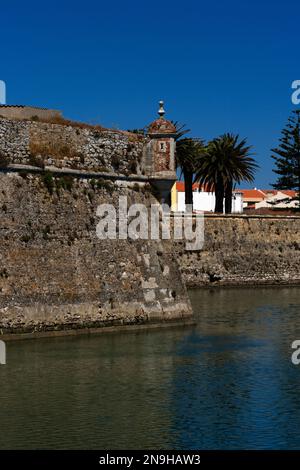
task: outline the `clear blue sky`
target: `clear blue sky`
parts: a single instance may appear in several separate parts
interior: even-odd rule
[[[159,99],[165,99],[167,117],[187,124],[193,135],[208,139],[228,131],[238,133],[252,144],[261,168],[257,175],[255,185],[266,188],[274,179],[269,149],[275,144],[291,110],[296,107],[291,102],[291,82],[300,78],[299,1],[230,0],[226,1],[158,1],[144,2],[140,0],[104,2],[99,0],[46,2],[27,0],[1,3],[0,22],[1,55],[0,78],[7,83],[7,103],[12,104],[27,104],[62,109],[66,117],[123,129],[143,127],[155,117]]]

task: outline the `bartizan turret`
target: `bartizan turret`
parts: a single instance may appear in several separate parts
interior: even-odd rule
[[[159,101],[159,117],[149,125],[147,134],[150,139],[146,147],[145,162],[145,166],[146,172],[150,179],[153,185],[159,193],[161,202],[170,203],[170,192],[173,185],[176,180],[175,149],[176,147],[175,139],[176,135],[176,127],[172,122],[164,118],[165,113],[163,101]]]

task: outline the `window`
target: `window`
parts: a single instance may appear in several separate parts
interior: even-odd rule
[[[161,152],[166,152],[166,142],[159,142],[159,148]]]

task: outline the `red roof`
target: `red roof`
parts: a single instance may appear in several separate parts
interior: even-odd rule
[[[235,191],[243,194],[243,200],[251,202],[251,201],[256,202],[261,201],[265,199],[271,195],[275,195],[279,192],[285,194],[289,197],[294,198],[298,195],[297,191],[291,190],[277,190],[269,189],[265,190],[255,189],[239,189]],[[179,192],[185,192],[185,185],[184,181],[176,181],[176,190]],[[199,183],[193,183],[193,191],[199,191]],[[200,190],[200,191],[210,192],[205,184]]]
[[[179,192],[184,192],[185,190],[185,185],[184,181],[177,181],[176,184],[176,190]],[[199,183],[194,183],[192,187],[193,191],[198,191],[200,186]],[[204,191],[209,192],[207,186],[205,186],[205,185],[201,187],[201,191]]]
[[[175,134],[176,132],[176,128],[172,122],[167,120],[163,118],[158,118],[150,124],[148,131],[149,134]]]
[[[255,189],[241,189],[240,192],[242,193],[244,201],[245,200],[252,201],[261,200],[261,201],[265,199],[266,197],[266,192],[261,190]]]
[[[298,192],[293,190],[280,190],[280,192],[292,198],[295,198],[297,196]]]

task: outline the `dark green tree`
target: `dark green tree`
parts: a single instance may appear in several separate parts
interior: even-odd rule
[[[185,204],[192,207],[193,203],[193,192],[192,187],[193,185],[194,175],[197,170],[197,167],[199,159],[205,152],[206,148],[203,140],[185,137],[177,140],[176,147],[176,165],[182,172],[184,177],[185,185]]]
[[[300,205],[300,110],[294,110],[288,120],[288,123],[282,131],[278,147],[270,150],[273,152],[272,157],[275,161],[276,168],[273,170],[278,176],[277,180],[273,187],[278,190],[283,189],[296,190],[298,193],[299,203]]]
[[[214,191],[216,197],[215,212],[219,213],[223,213],[223,204],[225,196],[225,213],[231,213],[232,209],[232,196],[234,183],[240,183],[244,181],[252,182],[257,165],[252,157],[250,152],[251,147],[246,145],[246,139],[239,140],[239,136],[228,133],[214,139],[209,143],[206,151],[197,162],[197,168],[195,180],[200,182],[200,187],[205,184],[209,191]]]

